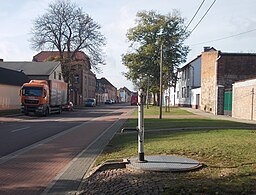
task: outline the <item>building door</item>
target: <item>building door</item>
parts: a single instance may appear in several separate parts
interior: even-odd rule
[[[200,109],[200,94],[196,94],[196,109]]]
[[[224,115],[228,115],[231,116],[232,114],[232,91],[225,91],[224,94]]]

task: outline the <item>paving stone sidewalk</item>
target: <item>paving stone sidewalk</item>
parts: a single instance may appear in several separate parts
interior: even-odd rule
[[[113,169],[102,171],[94,173],[92,177],[89,177],[84,180],[81,189],[80,195],[88,195],[119,194],[131,194],[135,195],[138,194],[153,195],[165,193],[164,192],[169,182],[161,178],[166,178],[175,177],[172,173],[154,172],[144,172],[139,170],[135,170],[124,168],[120,168],[118,169]]]

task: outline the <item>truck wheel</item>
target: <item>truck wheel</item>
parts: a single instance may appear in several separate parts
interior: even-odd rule
[[[62,107],[60,105],[58,113],[59,114],[63,113],[62,112]]]
[[[47,107],[44,113],[44,116],[48,116],[49,114],[49,109]]]

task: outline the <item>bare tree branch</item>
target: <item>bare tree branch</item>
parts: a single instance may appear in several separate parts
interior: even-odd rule
[[[106,45],[106,40],[104,36],[100,32],[101,27],[87,14],[83,12],[82,8],[79,8],[77,5],[73,4],[68,0],[60,0],[50,4],[45,14],[35,19],[32,30],[32,37],[30,41],[33,49],[38,50],[59,50],[60,56],[62,62],[73,59],[75,52],[84,50],[84,51],[89,57],[91,66],[97,71],[99,71],[99,64],[105,64],[104,55],[102,51],[102,47]],[[63,52],[67,52],[69,60],[64,58]],[[69,75],[68,73],[64,73],[64,75]]]

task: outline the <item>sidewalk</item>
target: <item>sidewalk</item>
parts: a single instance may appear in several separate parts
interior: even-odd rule
[[[201,110],[197,109],[182,107],[180,107],[180,108],[188,111],[197,115],[213,119],[227,120],[237,122],[252,124],[256,124],[256,121],[250,120],[240,119],[234,118],[230,116],[222,115],[215,115],[211,113],[205,112]]]

